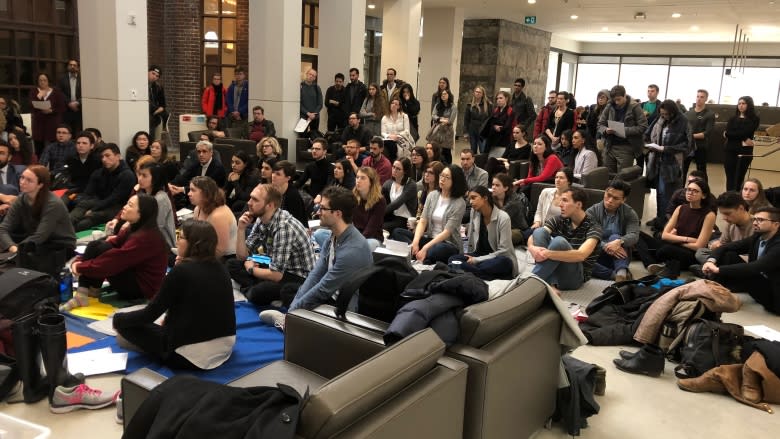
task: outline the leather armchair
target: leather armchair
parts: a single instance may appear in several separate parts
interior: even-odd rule
[[[609,172],[608,168],[604,167],[596,167],[589,172],[582,174],[580,180],[583,187],[588,188],[605,190],[610,180],[609,177]]]
[[[458,342],[447,349],[446,355],[468,364],[468,381],[463,438],[475,439],[527,438],[547,421],[554,411],[558,382],[561,351],[560,338],[562,319],[548,298],[546,284],[535,278],[528,278],[519,282],[516,287],[497,297],[465,308],[460,316],[460,332]],[[348,312],[345,322],[336,320],[334,307],[323,305],[314,311],[333,320],[334,324],[345,328],[344,333],[371,335],[364,343],[382,343],[381,336],[387,327],[386,323]]]
[[[396,438],[400,437],[455,438],[462,437],[467,367],[459,361],[443,356],[445,345],[431,329],[421,331],[386,349],[377,342],[376,336],[353,326],[348,326],[306,310],[296,310],[286,318],[285,357],[228,384],[235,387],[273,386],[281,382],[292,386],[302,394],[308,389],[310,396],[302,409],[297,434],[301,438]],[[126,423],[131,418],[151,384],[150,374],[142,369],[122,379]]]

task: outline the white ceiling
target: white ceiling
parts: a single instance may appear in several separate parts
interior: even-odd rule
[[[537,0],[535,4],[528,4],[526,0],[423,0],[423,8],[442,7],[463,7],[465,18],[503,18],[522,23],[526,15],[535,15],[537,19],[536,27],[567,39],[583,42],[733,42],[737,24],[747,33],[751,42],[780,42],[780,1],[762,0]],[[381,0],[367,0],[367,4],[376,4],[376,9],[367,11],[373,15],[381,15]],[[633,19],[637,12],[645,12],[646,19]],[[673,13],[681,14],[680,18],[672,18]],[[570,15],[578,15],[576,20],[571,20]]]

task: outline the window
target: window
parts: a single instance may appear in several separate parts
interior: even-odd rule
[[[559,56],[561,55],[557,52],[551,51],[549,55],[548,68],[547,78],[546,91],[553,90],[558,90],[557,85],[557,79]]]
[[[661,65],[635,64],[621,64],[618,83],[624,86],[628,95],[635,99],[640,99],[640,101],[647,101],[647,95],[648,85],[653,84],[659,86],[658,100],[664,100],[667,95],[667,79],[669,67],[667,58],[667,62]]]
[[[0,96],[15,100],[20,103],[23,112],[30,112],[29,92],[34,87],[37,73],[47,73],[55,85],[60,77],[65,76],[68,58],[78,58],[78,47],[76,25],[76,0],[0,0],[0,29]]]
[[[213,73],[222,73],[223,83],[229,83],[237,63],[237,38],[236,25],[237,21],[236,0],[203,0],[202,29],[202,45],[203,49],[202,70],[202,83],[204,87],[211,83],[211,77]]]
[[[302,18],[301,41],[301,46],[304,48],[318,48],[319,24],[319,10],[318,1],[308,0],[303,0],[302,5]]]
[[[382,23],[381,18],[376,17],[366,16],[364,40],[364,62],[363,71],[361,74],[362,79],[367,85],[371,83],[379,83],[380,75],[380,67],[382,44]]]
[[[584,106],[592,104],[596,102],[598,92],[603,89],[609,89],[618,83],[619,64],[608,64],[604,63],[586,64],[579,63],[577,70],[577,76],[575,88],[575,92],[578,104]]]

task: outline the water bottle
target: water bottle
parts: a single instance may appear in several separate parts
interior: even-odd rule
[[[71,272],[69,268],[64,268],[59,275],[60,281],[59,285],[60,299],[60,303],[65,303],[72,298],[73,284],[73,277]]]

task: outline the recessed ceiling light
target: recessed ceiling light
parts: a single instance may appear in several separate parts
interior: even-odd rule
[[[676,12],[672,14],[672,18],[680,18],[681,16],[681,14]]]
[[[608,27],[606,26],[602,27],[601,30],[605,32],[608,31]]]
[[[377,7],[373,4],[368,4],[367,7],[369,9],[374,9]]]
[[[528,4],[536,4],[536,0],[528,0]]]
[[[573,20],[574,20],[578,19],[578,16],[576,15],[572,15],[569,17]]]
[[[699,31],[699,26],[695,25],[694,25],[690,27],[690,30],[693,31]]]

